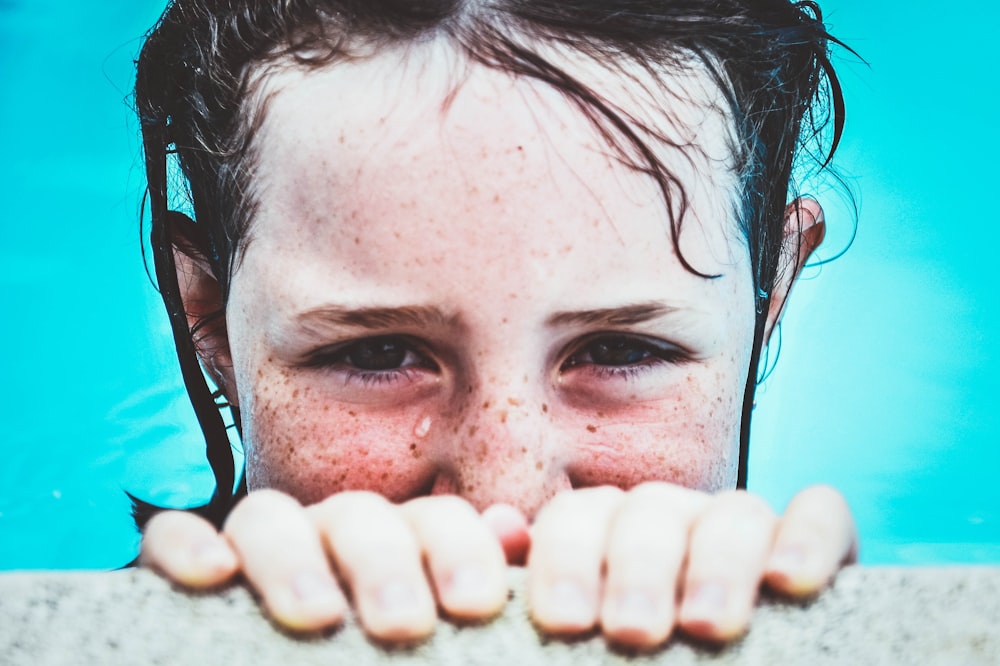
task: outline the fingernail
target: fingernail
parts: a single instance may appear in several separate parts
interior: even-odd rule
[[[618,623],[629,626],[644,626],[649,624],[652,618],[657,612],[657,605],[650,594],[637,591],[628,591],[618,595],[615,601],[614,613]]]
[[[228,568],[234,565],[234,556],[232,552],[222,544],[215,540],[209,540],[196,543],[192,549],[193,558],[197,565],[204,568],[217,569],[223,569]]]
[[[292,593],[297,601],[303,604],[314,605],[324,605],[336,603],[338,599],[338,591],[330,580],[323,576],[308,571],[294,576],[291,582]]]
[[[413,585],[405,582],[395,581],[381,586],[376,592],[375,599],[382,612],[389,614],[406,614],[414,612],[419,609],[420,604],[417,590]]]
[[[561,580],[554,583],[549,589],[549,602],[552,612],[557,615],[560,621],[569,623],[588,622],[593,616],[592,599],[583,586],[572,580]]]
[[[722,614],[726,607],[728,594],[725,586],[721,583],[712,581],[697,584],[692,591],[685,594],[683,609],[685,616],[699,618],[714,618]]]
[[[479,601],[488,597],[490,592],[489,580],[485,569],[480,566],[467,566],[456,569],[449,580],[449,592],[453,600],[470,601]]]
[[[791,574],[801,571],[805,563],[805,552],[800,546],[788,546],[781,548],[773,553],[770,559],[768,568],[773,571],[778,571]]]

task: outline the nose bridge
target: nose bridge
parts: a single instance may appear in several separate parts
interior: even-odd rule
[[[445,443],[443,477],[435,489],[440,492],[453,492],[464,497],[480,510],[500,502],[514,505],[530,516],[556,492],[569,487],[563,447],[551,424],[544,381],[509,369],[502,374],[496,373],[472,380],[466,389],[462,407],[456,414],[452,441]]]

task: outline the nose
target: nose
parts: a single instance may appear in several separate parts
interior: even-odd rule
[[[439,444],[439,471],[432,492],[436,494],[456,494],[465,498],[480,511],[494,504],[505,503],[515,506],[531,519],[542,505],[558,492],[571,487],[567,471],[567,449],[552,424],[552,415],[542,392],[533,393],[524,389],[525,381],[518,392],[508,390],[470,391],[461,409],[454,414],[450,428],[445,429]]]

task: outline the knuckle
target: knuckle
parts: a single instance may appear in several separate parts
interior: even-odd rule
[[[415,499],[411,503],[416,507],[446,514],[450,516],[463,517],[479,516],[471,504],[466,500],[456,495],[437,495]]]
[[[638,503],[648,503],[660,505],[667,505],[681,507],[700,504],[699,500],[703,500],[708,497],[703,493],[667,482],[657,481],[650,481],[637,485],[628,491],[626,500],[629,504]]]
[[[805,489],[799,495],[797,499],[802,502],[807,503],[818,508],[841,510],[847,512],[847,507],[846,500],[840,492],[831,486],[827,485],[816,485]]]
[[[775,512],[765,500],[761,497],[743,490],[734,490],[721,494],[717,498],[718,502],[717,506],[754,521],[774,521],[776,517]]]
[[[389,500],[375,492],[358,490],[359,491],[344,491],[330,496],[310,508],[313,513],[326,516],[338,516],[342,511],[357,512],[384,511],[392,506]]]
[[[280,491],[272,489],[266,488],[253,491],[238,503],[234,511],[250,512],[267,511],[292,507],[300,507],[299,503],[290,496]]]

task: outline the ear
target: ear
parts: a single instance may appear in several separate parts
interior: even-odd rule
[[[780,263],[769,301],[764,341],[766,345],[785,308],[791,288],[811,254],[823,241],[826,232],[824,213],[819,203],[810,198],[798,198],[785,208],[784,237]]]
[[[204,368],[224,394],[231,405],[239,407],[225,317],[225,309],[220,284],[206,256],[207,240],[191,219],[180,213],[172,212],[169,219],[177,281],[187,320],[199,359]]]

